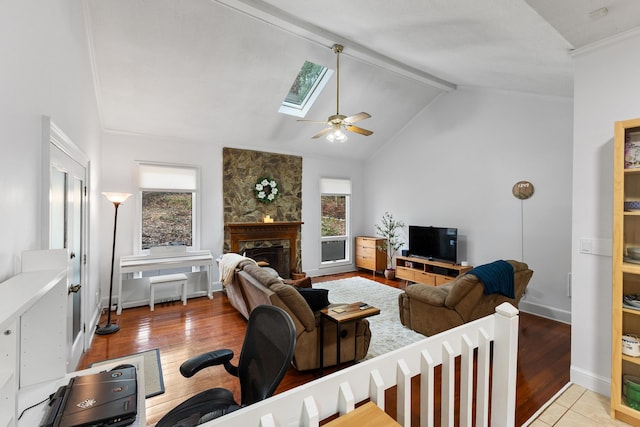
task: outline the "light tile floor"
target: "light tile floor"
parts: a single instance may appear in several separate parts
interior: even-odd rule
[[[577,385],[572,384],[552,402],[533,420],[526,425],[529,427],[547,427],[551,426],[562,427],[572,427],[577,426],[581,427],[594,426],[629,426],[626,423],[616,420],[610,418],[609,411],[609,398],[601,395]]]

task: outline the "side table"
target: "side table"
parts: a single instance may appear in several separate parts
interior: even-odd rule
[[[367,402],[367,403],[342,416],[335,419],[326,424],[325,427],[330,427],[365,426],[363,425],[374,427],[393,427],[401,425],[385,412],[372,402]]]
[[[320,341],[321,345],[320,356],[320,375],[322,373],[324,362],[324,319],[336,324],[336,365],[339,369],[341,362],[341,342],[340,338],[342,325],[350,322],[354,322],[360,319],[380,314],[380,309],[361,302],[356,303],[337,305],[320,310]]]

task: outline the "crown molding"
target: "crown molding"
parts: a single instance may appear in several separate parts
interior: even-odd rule
[[[627,39],[633,37],[640,35],[640,26],[632,29],[598,41],[592,43],[576,49],[570,52],[570,55],[574,57],[577,56],[595,51],[617,43]]]

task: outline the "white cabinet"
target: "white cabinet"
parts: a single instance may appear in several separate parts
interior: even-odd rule
[[[67,262],[69,258],[66,250],[47,250],[45,251],[28,251],[23,253],[21,273],[0,284],[0,427],[16,426],[19,409],[19,398],[20,390],[47,381],[64,377],[66,373],[67,293]]]
[[[3,324],[0,337],[0,426],[10,426],[15,425],[15,415],[17,408],[17,404],[15,394],[18,387],[16,373],[17,372],[16,343],[17,322],[15,320]]]
[[[68,383],[71,377],[113,368],[118,362],[82,371],[67,373],[67,340],[68,326],[67,322],[68,280],[68,250],[50,250],[28,251],[23,253],[21,273],[0,284],[0,427],[32,427],[38,425],[47,410],[47,404],[42,401],[56,391],[60,386]],[[138,369],[138,417],[131,427],[146,426],[143,358],[132,362]],[[22,419],[18,422],[19,413],[33,405],[37,405],[26,411]]]

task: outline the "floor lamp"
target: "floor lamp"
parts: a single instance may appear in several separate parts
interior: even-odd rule
[[[111,267],[108,313],[107,321],[106,325],[97,327],[96,334],[105,335],[117,332],[120,328],[119,325],[111,323],[111,309],[112,305],[113,283],[115,255],[116,239],[118,206],[132,195],[129,193],[125,193],[103,192],[102,194],[111,202],[112,202],[115,208],[113,235],[113,241]]]

